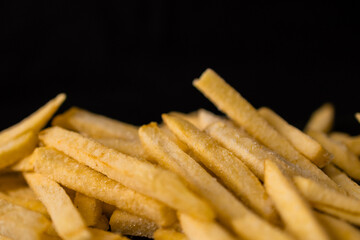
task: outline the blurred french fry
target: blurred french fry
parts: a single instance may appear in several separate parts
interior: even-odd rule
[[[351,196],[356,198],[360,200],[360,186],[350,178],[344,173],[331,164],[329,164],[323,169],[326,174],[344,189],[345,189],[349,196]]]
[[[210,219],[214,218],[214,212],[206,202],[190,191],[177,175],[169,171],[148,163],[121,153],[113,149],[104,146],[97,142],[73,132],[57,127],[52,127],[42,132],[40,136],[41,140],[47,145],[62,151],[68,155],[113,179],[128,187],[162,202],[175,209],[203,219]]]
[[[87,228],[85,223],[80,214],[77,210],[68,196],[61,186],[52,180],[40,174],[36,173],[24,173],[24,176],[29,185],[35,192],[39,198],[43,203],[47,209],[52,220],[57,233],[59,234],[59,236],[65,239],[91,239],[91,234]]]
[[[32,159],[32,155],[29,155],[18,161],[14,164],[10,166],[9,166],[8,170],[10,171],[19,172],[29,172],[34,170],[33,162]]]
[[[332,237],[332,239],[339,240],[355,240],[360,239],[360,231],[356,228],[350,224],[342,220],[332,217],[328,215],[315,212],[316,217],[317,217],[326,230]]]
[[[102,214],[102,209],[101,202],[95,198],[89,197],[78,192],[76,192],[76,195],[74,199],[74,204],[75,206],[78,210],[85,222],[87,226],[95,226]]]
[[[21,135],[17,135],[15,138],[11,139],[7,142],[0,145],[0,169],[2,169],[16,162],[30,154],[33,150],[37,144],[38,140],[36,135],[33,131],[29,131]]]
[[[109,223],[109,221],[106,215],[101,215],[98,219],[98,220],[95,224],[95,225],[91,227],[99,229],[106,231],[108,231],[110,226]]]
[[[350,223],[359,227],[360,227],[360,215],[351,213],[350,212],[324,205],[320,204],[312,204],[314,208],[315,208],[320,211],[336,217],[344,220]]]
[[[98,114],[92,113],[88,111],[76,107],[72,107],[64,113],[56,116],[52,122],[52,125],[59,126],[64,128],[82,133],[93,138],[119,138],[127,140],[134,140],[138,139],[137,132],[137,127],[133,125],[115,120]]]
[[[26,133],[27,132],[34,132],[35,134],[41,130],[45,126],[52,116],[57,110],[64,101],[66,97],[66,94],[61,93],[51,100],[46,104],[26,118],[20,122],[0,132],[0,145],[1,145]]]
[[[100,240],[128,240],[130,239],[124,236],[121,236],[121,235],[106,231],[94,228],[90,228],[89,230],[91,233],[93,237],[93,239]]]
[[[304,129],[305,129],[305,132],[312,131],[318,131],[326,133],[330,131],[333,125],[335,112],[334,107],[331,103],[326,103],[321,106],[321,107],[314,111],[310,117],[310,118]]]
[[[347,146],[349,150],[353,152],[355,155],[359,156],[360,154],[360,136],[351,136],[345,133],[339,132],[333,132],[330,134],[330,138],[335,140],[341,142]]]
[[[357,113],[356,112],[355,117],[360,124],[360,113]]]
[[[188,239],[185,234],[178,232],[172,229],[162,229],[160,228],[155,231],[153,235],[154,240],[188,240]]]
[[[333,163],[340,168],[345,172],[351,177],[355,179],[360,180],[360,161],[357,156],[353,153],[349,151],[345,145],[339,142],[334,141],[325,134],[321,132],[317,131],[309,131],[308,134],[315,139],[327,149],[334,156]]]
[[[250,134],[266,146],[279,154],[300,168],[310,172],[323,183],[336,189],[340,188],[316,166],[301,154],[278,132],[263,118],[260,115],[255,108],[234,89],[229,85],[218,75],[212,69],[207,69],[201,76],[201,77],[193,82],[193,85],[199,90],[217,106],[219,110],[225,112],[230,119],[241,126]]]
[[[194,152],[201,162],[222,180],[226,186],[234,192],[236,196],[245,202],[249,206],[266,219],[274,218],[275,212],[271,199],[267,195],[263,186],[258,179],[240,159],[226,149],[222,147],[214,140],[206,134],[198,129],[193,125],[185,120],[165,114],[163,114],[162,117],[167,126],[174,132],[177,137],[187,144],[190,149]]]
[[[326,187],[312,180],[308,179],[298,176],[294,177],[294,181],[297,187],[304,197],[312,203],[325,205],[328,206],[350,212],[356,214],[360,214],[360,200],[346,195],[332,189]]]
[[[317,240],[322,239],[330,239],[325,231],[315,217],[310,207],[306,201],[300,194],[287,176],[283,174],[280,168],[273,162],[268,159],[265,163],[265,185],[267,191],[273,200],[278,211],[284,222],[286,229],[294,235],[298,239],[310,240],[311,239]]]
[[[186,114],[187,113],[177,112],[174,111],[169,113],[170,114],[177,117],[184,119],[189,122],[193,124],[195,126],[200,129],[201,127],[201,123],[199,117],[199,110]]]
[[[12,239],[7,237],[0,234],[0,240],[12,240]]]
[[[148,219],[140,217],[136,215],[117,209],[113,213],[110,219],[110,224],[112,233],[113,232],[120,233],[123,235],[139,236],[144,237],[152,238],[153,234],[156,230],[158,227],[155,222],[152,221]]]
[[[42,233],[37,232],[35,229],[30,226],[22,224],[17,221],[14,221],[6,219],[1,219],[0,217],[0,239],[2,239],[2,235],[4,236],[3,239],[18,240],[41,240],[42,238]]]
[[[309,159],[316,165],[321,168],[325,166],[332,160],[333,156],[328,152],[316,141],[308,135],[303,132],[295,127],[291,125],[269,108],[263,107],[258,110],[260,115],[264,118],[282,135],[302,154]]]
[[[180,223],[185,234],[190,240],[201,240],[205,239],[210,240],[216,240],[220,239],[225,240],[233,240],[237,239],[233,236],[225,229],[220,225],[214,221],[202,221],[185,214],[179,214],[179,217]]]
[[[202,130],[206,129],[209,126],[217,122],[222,122],[227,123],[231,122],[229,120],[222,116],[219,116],[207,110],[203,109],[199,109],[199,113],[198,113],[200,124],[200,128],[198,129]]]
[[[34,162],[36,171],[41,173],[67,187],[76,190],[76,191],[133,213],[137,213],[154,221],[161,226],[169,226],[174,222],[176,217],[174,211],[165,205],[157,201],[147,197],[123,186],[117,182],[108,178],[102,174],[72,159],[59,151],[49,148],[37,148],[34,153]]]
[[[102,213],[105,214],[106,217],[110,219],[110,218],[112,214],[116,209],[116,206],[108,204],[109,203],[102,202]]]
[[[273,226],[249,210],[199,164],[182,150],[177,144],[173,142],[157,127],[156,122],[140,127],[139,134],[140,138],[145,148],[159,164],[167,168],[181,176],[191,187],[195,191],[208,200],[219,215],[221,221],[232,228],[237,234],[245,239],[293,239],[279,229]]]

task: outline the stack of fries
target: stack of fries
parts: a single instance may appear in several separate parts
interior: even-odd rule
[[[356,181],[360,179],[360,137],[340,132],[331,132],[334,115],[334,107],[327,103],[313,113],[304,131],[295,128],[269,108],[256,109],[212,70],[208,69],[194,82],[195,86],[227,116],[219,116],[203,109],[188,114],[176,112],[161,115],[164,122],[160,124],[153,122],[139,127],[115,120],[74,107],[59,115],[53,116],[65,99],[65,94],[60,94],[20,123],[0,132],[0,239],[125,239],[136,236],[165,240],[170,239],[213,240],[248,239],[252,240],[279,239],[360,239],[360,188]],[[52,117],[52,126],[43,130]],[[355,116],[360,121],[360,113]]]

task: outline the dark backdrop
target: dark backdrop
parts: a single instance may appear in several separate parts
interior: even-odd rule
[[[60,92],[67,92],[68,98],[60,112],[74,105],[124,121],[141,124],[154,120],[159,122],[161,113],[175,110],[189,112],[201,107],[215,111],[214,107],[192,85],[192,80],[200,75],[207,67],[211,67],[221,75],[257,108],[264,105],[271,107],[289,121],[299,127],[303,127],[312,111],[326,101],[334,102],[336,109],[336,129],[358,133],[360,128],[352,114],[360,110],[359,88],[356,84],[359,80],[359,58],[357,46],[360,41],[358,11],[352,4],[345,1],[341,4],[292,2],[249,1],[238,6],[229,1],[207,1],[201,2],[169,1],[49,1],[14,0],[1,2],[1,39],[5,39],[0,48],[1,93],[0,98],[0,130],[23,118]]]

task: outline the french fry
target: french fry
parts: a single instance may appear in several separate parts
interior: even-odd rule
[[[105,214],[106,217],[110,219],[110,218],[112,214],[116,209],[116,206],[108,204],[109,203],[102,202],[102,213]]]
[[[52,127],[41,133],[40,138],[47,145],[55,148],[98,171],[128,187],[143,194],[158,200],[179,211],[204,219],[214,219],[214,212],[206,202],[190,191],[177,175],[169,171],[156,166],[150,163],[139,160],[102,145],[77,133],[73,132],[57,127]]]
[[[76,191],[133,213],[137,213],[154,221],[161,226],[168,226],[174,223],[176,217],[174,211],[165,205],[155,200],[151,199],[123,186],[115,181],[108,178],[102,174],[93,170],[86,166],[81,164],[62,153],[56,150],[49,148],[37,148],[34,153],[34,158],[35,170],[61,184]]]
[[[206,129],[209,126],[217,122],[222,122],[227,123],[231,122],[229,120],[222,116],[219,116],[209,111],[204,109],[200,109],[198,115],[199,117],[200,125],[199,129],[202,130]]]
[[[175,111],[168,113],[170,114],[177,117],[181,118],[189,122],[195,126],[200,129],[202,125],[199,118],[199,111],[201,110],[199,110],[187,114],[179,112],[175,112]]]
[[[93,239],[102,240],[129,240],[129,238],[111,232],[105,231],[98,229],[94,228],[90,228],[89,230],[91,233],[93,237]]]
[[[25,173],[24,176],[29,185],[35,192],[39,198],[43,203],[47,209],[52,220],[57,233],[59,234],[59,236],[65,239],[91,239],[91,234],[87,228],[83,219],[62,187],[55,182],[38,173]]]
[[[208,200],[219,215],[221,221],[232,228],[239,236],[245,239],[291,239],[288,235],[265,221],[249,210],[224,187],[192,158],[183,151],[177,144],[173,142],[157,127],[156,122],[140,127],[139,134],[140,138],[145,148],[158,163],[176,173],[186,181],[192,189]],[[263,231],[258,231],[259,228]]]
[[[360,231],[356,228],[344,221],[330,216],[328,215],[315,212],[316,217],[317,217],[326,230],[334,239],[341,240],[353,240],[360,239]]]
[[[310,172],[323,183],[338,190],[339,187],[318,168],[302,155],[281,135],[263,118],[260,115],[255,108],[234,89],[229,85],[211,69],[207,69],[201,76],[201,77],[193,82],[193,85],[199,90],[217,106],[219,110],[225,112],[230,119],[241,126],[250,134],[266,146],[279,154],[295,165],[304,170]]]
[[[188,238],[182,233],[176,231],[172,229],[162,229],[160,228],[155,231],[153,235],[154,240],[188,240]]]
[[[13,240],[11,239],[0,234],[0,240]]]
[[[41,130],[46,124],[64,101],[66,97],[66,94],[61,93],[51,100],[46,104],[26,118],[20,122],[0,132],[0,146],[7,142],[20,136],[30,131],[34,132],[35,134]]]
[[[33,161],[32,162],[32,157],[33,156],[29,155],[18,161],[14,164],[10,166],[9,166],[8,170],[10,171],[19,172],[29,172],[34,170]]]
[[[304,178],[299,176],[295,176],[294,181],[297,187],[304,197],[312,203],[325,205],[328,206],[350,212],[356,214],[360,214],[360,199],[353,198],[334,190],[326,187],[312,180]]]
[[[360,124],[360,113],[357,113],[356,112],[355,117]]]
[[[345,133],[339,132],[333,132],[330,134],[330,138],[335,140],[341,142],[347,146],[349,150],[353,152],[355,155],[359,156],[360,154],[360,135],[356,136],[351,136]]]
[[[205,239],[212,240],[216,240],[220,239],[225,240],[233,240],[237,239],[233,236],[225,229],[220,225],[214,221],[202,221],[185,214],[179,214],[179,217],[180,223],[185,234],[190,240],[201,240]]]
[[[349,151],[345,145],[339,142],[334,141],[325,134],[321,132],[315,131],[309,131],[308,134],[315,139],[327,149],[334,156],[333,163],[340,168],[345,172],[351,177],[355,179],[360,180],[360,161],[356,155]]]
[[[101,230],[108,231],[110,226],[109,223],[109,221],[106,215],[101,215],[97,222],[96,223],[93,227],[94,228],[100,229]]]
[[[42,234],[38,232],[33,228],[30,226],[25,225],[16,221],[14,221],[6,219],[1,219],[0,217],[0,240],[3,234],[3,238],[7,240],[7,239],[14,240],[41,240],[41,238]]]
[[[21,135],[17,136],[13,139],[11,139],[7,142],[0,145],[0,170],[14,163],[30,154],[33,150],[37,144],[38,140],[36,135],[33,131],[29,131]]]
[[[113,213],[110,219],[110,224],[112,233],[113,232],[120,233],[123,235],[139,236],[144,237],[152,238],[153,234],[156,230],[158,227],[155,222],[152,221],[145,218],[140,217],[133,214],[128,213],[124,211],[118,209],[113,212]]]
[[[316,240],[323,239],[329,239],[329,237],[315,217],[310,207],[306,201],[300,194],[287,176],[283,174],[280,168],[273,162],[268,159],[265,163],[265,186],[267,191],[273,200],[277,209],[283,220],[287,230],[291,232],[297,239],[304,239],[308,240],[312,239]]]
[[[94,198],[89,197],[78,192],[76,192],[76,195],[74,199],[74,204],[75,206],[78,210],[85,222],[87,226],[95,226],[96,224],[99,220],[102,214],[102,209],[101,202],[98,200]]]
[[[312,138],[295,127],[289,124],[282,118],[269,108],[263,107],[258,110],[260,115],[264,118],[282,135],[302,154],[309,159],[316,165],[321,168],[325,166],[332,160],[333,156],[328,152],[316,141]]]
[[[56,126],[60,126],[64,128],[82,133],[93,138],[118,138],[128,140],[138,140],[137,131],[137,127],[133,125],[118,121],[110,118],[81,109],[76,107],[72,107],[64,113],[56,116],[52,122],[52,125]]]
[[[262,216],[270,220],[276,214],[271,200],[267,195],[264,188],[257,177],[252,173],[244,163],[228,150],[222,147],[214,140],[205,133],[196,128],[195,126],[183,119],[164,114],[163,113],[162,117],[167,126],[174,132],[177,137],[187,144],[190,149],[196,154],[201,162],[222,180],[227,187],[233,191],[235,195],[241,199],[249,206]]]
[[[356,198],[360,200],[360,186],[350,178],[344,173],[339,170],[334,166],[330,164],[323,169],[326,174],[344,189],[345,189],[349,196],[355,197]]]
[[[343,210],[320,204],[312,204],[314,208],[315,208],[320,211],[336,217],[344,220],[350,223],[359,227],[360,227],[360,215],[358,214],[354,214]]]
[[[305,132],[312,131],[318,131],[326,133],[330,131],[333,125],[335,112],[334,107],[331,103],[326,103],[322,105],[322,106],[312,113],[308,122],[305,127]]]

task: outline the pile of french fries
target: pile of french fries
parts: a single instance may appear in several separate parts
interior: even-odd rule
[[[153,122],[139,127],[108,118],[79,108],[73,107],[59,115],[54,115],[65,99],[65,94],[60,94],[21,122],[0,132],[0,239],[101,239],[112,240],[138,236],[158,240],[181,239],[200,240],[211,239],[222,240],[245,239],[253,240],[284,239],[360,239],[360,188],[357,182],[360,178],[360,136],[354,136],[341,132],[331,132],[334,119],[334,107],[327,103],[314,112],[304,130],[300,130],[291,125],[269,108],[256,109],[234,89],[209,68],[192,84],[226,115],[220,116],[203,109],[190,113],[171,112],[162,115],[163,122],[159,124]],[[43,129],[52,118],[51,127]],[[355,116],[360,122],[360,112]]]

